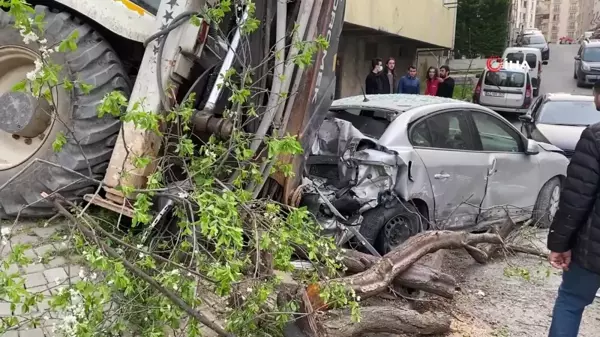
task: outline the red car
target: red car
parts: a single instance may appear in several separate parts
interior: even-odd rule
[[[559,40],[559,44],[572,44],[574,41],[574,39],[569,37],[564,36],[566,37],[561,37]]]

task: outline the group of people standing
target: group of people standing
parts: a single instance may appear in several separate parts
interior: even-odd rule
[[[372,59],[372,68],[365,81],[365,88],[366,94],[392,94],[396,93],[415,94],[421,94],[421,84],[417,74],[417,70],[415,66],[409,66],[407,74],[398,79],[395,72],[395,59],[389,58],[384,65],[381,58]],[[455,84],[454,79],[450,77],[450,70],[447,65],[443,65],[439,69],[435,67],[429,67],[425,83],[425,95],[444,97],[452,98]]]

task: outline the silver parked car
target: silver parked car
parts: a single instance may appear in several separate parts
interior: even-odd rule
[[[360,226],[359,233],[382,254],[420,231],[429,229],[474,230],[482,229],[505,219],[507,211],[514,221],[522,221],[532,218],[542,226],[548,226],[557,208],[561,183],[566,174],[568,161],[558,148],[552,145],[529,140],[510,123],[492,110],[475,104],[439,97],[397,94],[349,97],[335,101],[330,109],[330,114],[322,125],[307,161],[304,185],[312,188],[312,192],[305,193],[302,203],[310,209],[324,227],[337,235],[338,243],[348,242],[349,236],[339,229],[337,221],[343,216],[345,225]]]

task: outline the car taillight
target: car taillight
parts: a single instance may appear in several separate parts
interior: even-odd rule
[[[480,96],[481,92],[481,81],[478,81],[478,82],[474,90],[473,97],[473,103],[479,103]]]
[[[530,84],[527,84],[525,93],[525,97],[523,105],[523,108],[529,108],[532,98],[532,89]]]

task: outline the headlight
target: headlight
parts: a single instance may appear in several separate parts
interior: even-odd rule
[[[549,46],[547,45],[541,50],[543,51],[547,51],[549,48]]]
[[[587,64],[583,62],[582,61],[581,66],[582,70],[587,71],[591,70],[590,69],[590,66]]]

